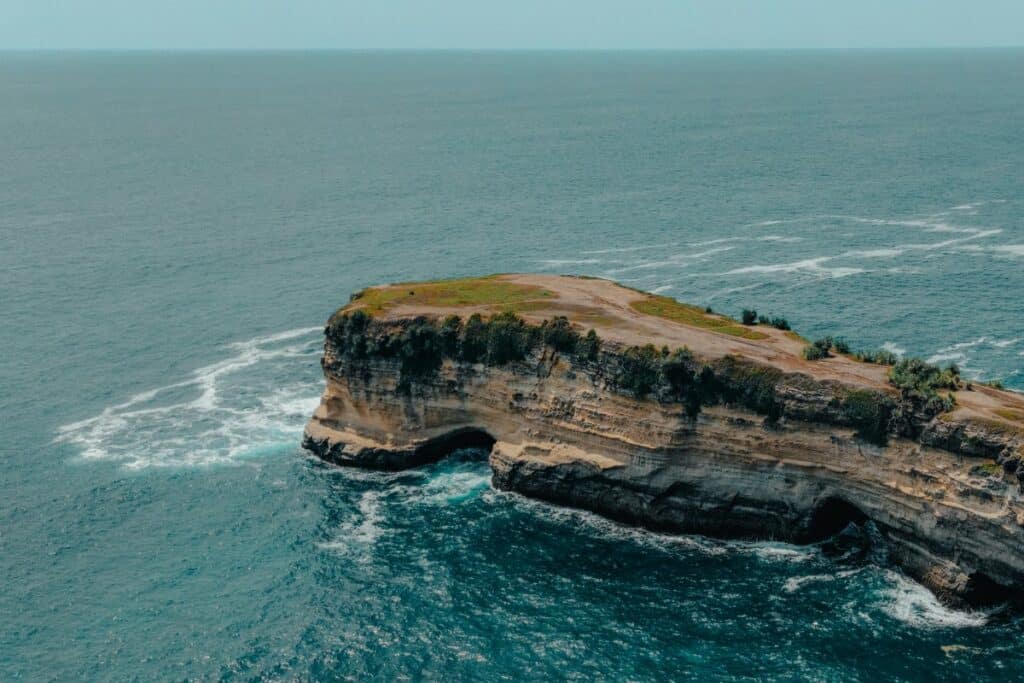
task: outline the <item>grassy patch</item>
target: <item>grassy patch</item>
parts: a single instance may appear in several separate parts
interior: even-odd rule
[[[536,313],[561,314],[569,318],[571,322],[586,326],[593,326],[614,327],[621,326],[622,320],[610,315],[603,309],[597,307],[577,304],[562,304],[557,301],[545,300],[537,300],[535,301],[525,301],[515,305],[515,311],[522,314]]]
[[[997,477],[1002,475],[1003,471],[1002,466],[994,462],[988,462],[977,465],[972,468],[972,474],[989,477]]]
[[[958,420],[964,424],[974,425],[982,428],[990,432],[1006,436],[1024,436],[1024,426],[1009,425],[1002,421],[972,416],[966,419]]]
[[[689,326],[696,327],[723,334],[754,340],[766,339],[768,335],[740,324],[736,321],[724,316],[709,314],[699,307],[681,303],[669,297],[653,295],[649,295],[644,299],[630,303],[633,309],[644,314],[662,318]]]
[[[364,310],[371,315],[383,313],[398,305],[441,307],[497,306],[504,310],[515,310],[526,304],[555,299],[556,294],[539,286],[505,281],[494,276],[454,279],[420,283],[403,283],[367,289],[357,294],[346,310]]]
[[[997,409],[993,412],[1000,417],[1009,421],[1024,423],[1024,412],[1008,409]]]

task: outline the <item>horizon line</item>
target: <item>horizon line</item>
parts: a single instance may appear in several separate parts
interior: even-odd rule
[[[868,52],[872,51],[985,50],[1013,50],[1024,49],[1024,44],[1009,44],[1005,45],[918,45],[896,46],[816,46],[730,47],[332,47],[328,46],[280,47],[207,47],[185,46],[123,47],[112,46],[5,47],[0,47],[0,53],[31,52],[770,52],[803,51]]]

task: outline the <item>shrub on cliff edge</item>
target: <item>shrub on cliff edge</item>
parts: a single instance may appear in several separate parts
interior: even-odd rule
[[[600,349],[601,341],[595,330],[591,328],[577,346],[577,352],[582,356],[592,361],[597,359]]]
[[[639,398],[645,397],[659,383],[660,359],[658,350],[650,343],[642,347],[632,346],[623,354],[620,368],[615,380],[618,386],[632,393]]]
[[[918,358],[911,358],[899,361],[890,371],[889,376],[890,383],[902,390],[914,392],[926,398],[930,398],[936,395],[939,389],[945,389],[956,390],[959,385],[959,370],[955,365],[943,370]]]
[[[456,315],[448,315],[441,324],[440,333],[441,344],[445,355],[451,358],[456,358],[459,356],[460,344],[460,339],[462,332],[463,323],[460,317]]]
[[[541,327],[541,332],[544,343],[561,352],[574,353],[580,340],[580,335],[573,329],[566,316],[558,316],[549,321],[545,320]]]
[[[505,311],[494,316],[487,322],[487,360],[494,365],[503,365],[509,362],[523,360],[530,347],[530,331],[522,318],[512,311]]]
[[[834,342],[832,337],[826,336],[815,341],[804,348],[802,352],[804,359],[811,361],[818,360],[830,357],[830,351]]]
[[[462,330],[459,350],[461,359],[467,362],[474,363],[483,361],[487,352],[488,340],[488,329],[479,313],[474,313],[468,319]]]
[[[841,410],[843,414],[857,430],[857,436],[866,441],[880,445],[885,445],[887,438],[890,419],[894,406],[892,399],[876,391],[861,389],[848,389],[842,397],[841,402]]]
[[[403,384],[411,379],[426,376],[434,373],[439,369],[443,361],[444,351],[441,334],[432,322],[424,318],[415,318],[405,329],[397,340],[397,354],[401,362],[401,372]]]

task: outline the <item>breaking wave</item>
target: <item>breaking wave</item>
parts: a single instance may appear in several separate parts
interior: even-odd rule
[[[933,593],[923,586],[896,572],[887,569],[885,578],[891,585],[879,592],[881,598],[880,607],[889,616],[912,626],[920,628],[960,628],[984,626],[988,622],[990,614],[986,612],[957,610],[942,605]]]
[[[301,436],[303,426],[318,403],[320,378],[316,362],[321,350],[320,327],[307,327],[229,344],[227,358],[196,369],[187,379],[138,393],[92,417],[58,427],[56,442],[76,447],[80,459],[118,462],[130,470],[151,467],[190,467],[237,463],[296,446]]]

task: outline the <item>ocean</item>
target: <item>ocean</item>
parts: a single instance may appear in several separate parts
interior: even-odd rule
[[[354,291],[368,284],[474,274],[533,271],[597,275],[736,315],[743,307],[786,319],[808,338],[833,333],[860,349],[882,348],[960,367],[965,375],[1024,390],[1024,50],[957,51],[635,52],[140,52],[0,53],[0,475],[0,680],[906,680],[1024,680],[1024,621],[1007,611],[954,611],[886,565],[836,562],[818,548],[654,534],[493,490],[483,453],[464,452],[433,466],[391,475],[327,467],[300,450],[301,431],[323,387],[319,358],[323,322]]]

